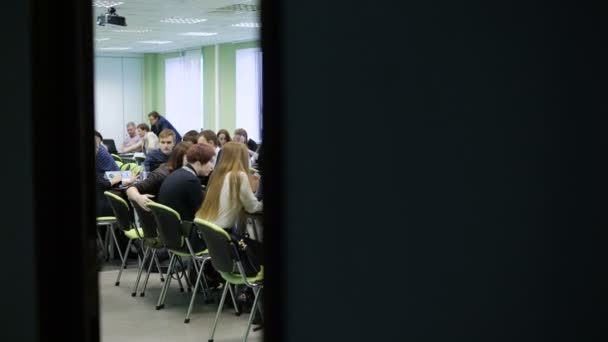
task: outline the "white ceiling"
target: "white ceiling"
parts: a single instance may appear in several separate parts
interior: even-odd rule
[[[110,25],[100,26],[96,24],[96,17],[107,12],[105,7],[93,7],[93,20],[95,39],[95,54],[111,53],[132,54],[170,52],[184,50],[197,47],[222,43],[257,40],[260,36],[260,28],[240,27],[231,26],[241,23],[259,23],[260,11],[255,11],[254,5],[259,9],[259,0],[128,0],[96,1],[92,2],[105,4],[123,2],[114,6],[117,14],[126,18],[127,27]],[[206,19],[206,21],[193,24],[185,24],[165,23],[160,21],[167,18],[200,19]],[[195,32],[218,33],[212,36],[184,36],[179,33]],[[163,44],[154,43],[150,44],[142,43],[142,41],[171,42]],[[119,30],[131,30],[144,32],[119,32]],[[225,9],[221,9],[228,6],[232,7]]]

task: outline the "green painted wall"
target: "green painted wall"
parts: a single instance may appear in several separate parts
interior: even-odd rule
[[[164,54],[144,54],[144,111],[144,122],[147,122],[147,115],[150,111],[155,110],[164,116],[165,111],[165,60],[168,58],[180,57],[180,52]]]
[[[215,46],[207,46],[202,48],[203,60],[203,105],[204,117],[203,124],[205,128],[215,130],[215,57]]]
[[[221,44],[220,47],[220,102],[220,121],[219,128],[224,128],[231,132],[232,132],[237,128],[236,125],[236,50],[241,49],[259,47],[259,42],[244,42],[246,43],[228,44]]]
[[[142,113],[143,122],[148,122],[146,115],[153,110],[158,109],[158,97],[153,95],[158,84],[157,74],[155,69],[157,62],[158,54],[145,54],[144,57],[144,113]]]
[[[250,42],[219,44],[219,53],[219,128],[224,128],[232,132],[236,128],[236,50],[241,49],[259,47],[259,41]],[[164,86],[165,72],[165,59],[179,56],[180,52],[167,54],[145,54],[144,59],[144,105],[145,111],[144,116],[152,110],[156,110],[163,116],[165,109],[165,90]],[[215,45],[201,47],[203,58],[203,123],[205,128],[215,130],[215,64]],[[144,118],[147,123],[147,117]]]

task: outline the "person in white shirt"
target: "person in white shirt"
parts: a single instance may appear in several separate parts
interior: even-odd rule
[[[159,148],[159,140],[155,133],[149,131],[149,127],[146,123],[142,123],[137,126],[137,133],[140,139],[137,143],[123,150],[124,153],[133,152],[142,152],[146,154],[150,151],[154,150]]]
[[[249,158],[247,148],[245,144],[233,142],[227,142],[222,149],[222,156],[210,177],[205,198],[201,208],[196,212],[196,217],[209,221],[227,230],[231,231],[235,225],[239,220],[243,210],[250,213],[262,211],[263,206],[262,202],[257,199],[254,193],[257,189],[259,178],[250,176],[249,165]]]

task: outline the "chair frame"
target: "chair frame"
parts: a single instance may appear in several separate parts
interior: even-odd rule
[[[115,282],[115,286],[120,286],[120,280],[123,271],[126,267],[128,257],[128,253],[133,242],[133,240],[142,240],[143,237],[140,233],[138,228],[134,226],[133,222],[125,220],[123,221],[120,214],[126,214],[120,210],[126,210],[127,216],[130,210],[128,204],[124,199],[109,191],[105,191],[104,194],[108,200],[116,218],[116,225],[125,233],[135,228],[137,238],[134,239],[130,238],[125,249],[124,253],[121,253],[114,229],[111,229],[111,233],[120,256],[122,262]],[[143,263],[139,254],[141,252],[139,247],[138,250],[138,256],[140,263],[140,268]],[[125,227],[131,228],[128,231]],[[118,207],[120,206],[124,206],[124,208]]]
[[[184,322],[187,324],[190,322],[190,316],[201,280],[203,284],[203,293],[207,299],[211,298],[206,280],[202,275],[205,264],[212,259],[207,252],[199,256],[193,249],[188,238],[188,232],[185,231],[184,226],[192,223],[190,222],[181,220],[181,216],[176,211],[169,207],[155,202],[152,202],[147,205],[151,209],[160,232],[162,225],[158,214],[162,211],[170,213],[175,219],[175,224],[180,226],[179,232],[181,241],[181,248],[186,247],[195,269],[197,276],[194,283],[194,287]],[[158,310],[164,308],[165,304],[166,295],[171,282],[172,276],[176,262],[180,262],[182,266],[182,271],[185,272],[182,261],[182,257],[184,257],[185,251],[167,247],[171,256],[167,274],[167,280],[164,285],[158,300],[156,308]],[[188,290],[191,290],[192,282],[184,272],[184,276],[188,284]],[[167,245],[166,241],[162,241],[162,234],[158,234],[162,242]],[[234,294],[231,292],[234,299]]]
[[[254,295],[254,301],[248,321],[247,327],[243,338],[243,342],[246,342],[257,310],[259,310],[261,315],[263,316],[263,309],[259,302],[260,295],[263,288],[263,280],[253,282],[244,274],[246,274],[238,253],[236,244],[228,234],[220,227],[208,221],[196,218],[193,223],[203,230],[208,229],[223,232],[227,240],[229,248],[231,249],[232,262],[237,269],[244,285],[253,289]],[[216,315],[208,342],[213,342],[215,333],[220,316],[223,309],[224,302],[228,291],[232,292],[231,285],[237,285],[237,283],[232,283],[230,278],[226,277],[224,272],[219,272],[226,281],[225,285],[216,314]],[[237,276],[233,272],[231,275]]]
[[[146,246],[147,239],[151,239],[158,238],[158,235],[156,231],[156,227],[149,229],[145,227],[139,213],[145,211],[145,209],[137,210],[141,207],[137,203],[130,201],[134,210],[134,214],[137,226],[142,227],[144,234],[141,240],[144,246],[144,254],[132,291],[131,296],[136,298],[139,284],[145,263],[148,258],[149,253],[152,252],[151,257],[155,264],[159,273],[161,282],[165,281],[160,263],[156,254],[158,247]],[[152,267],[152,262],[150,262],[148,266],[146,275],[140,295],[140,297],[144,297]],[[146,234],[146,230],[156,233],[152,237]]]

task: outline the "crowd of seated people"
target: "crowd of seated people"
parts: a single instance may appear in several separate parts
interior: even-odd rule
[[[256,163],[262,146],[249,138],[245,129],[236,129],[232,137],[227,130],[221,129],[217,133],[211,130],[189,131],[182,136],[178,133],[170,122],[156,112],[152,112],[148,115],[152,129],[144,122],[136,126],[132,123],[127,124],[128,138],[120,149],[123,153],[134,152],[142,152],[146,155],[143,162],[145,178],[119,190],[125,198],[148,210],[147,205],[152,201],[166,205],[178,212],[184,221],[193,221],[195,217],[207,220],[223,228],[231,234],[238,234],[237,226],[243,222],[243,214],[261,212],[263,207],[261,192],[261,176],[250,167]],[[117,189],[120,179],[110,181],[103,179],[104,171],[114,171],[119,169],[109,152],[102,147],[100,134],[96,132],[96,168],[98,175],[98,194],[97,199],[101,206],[98,210],[98,215],[111,215],[111,210],[102,192],[109,189]],[[189,240],[193,248],[197,250],[204,247],[205,243],[201,235],[191,234]],[[135,131],[138,140],[131,135],[131,131]]]

